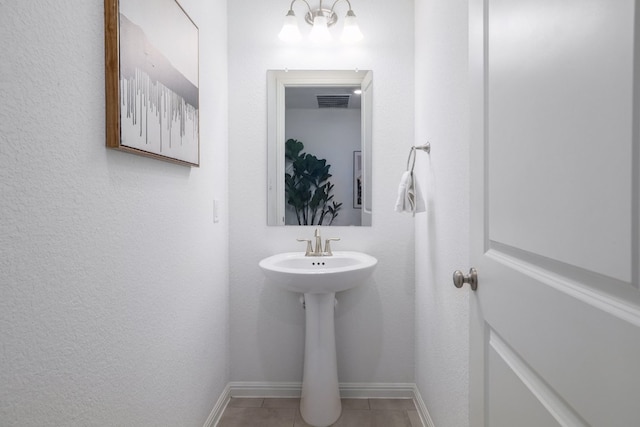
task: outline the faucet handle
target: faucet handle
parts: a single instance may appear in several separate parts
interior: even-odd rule
[[[297,241],[302,242],[307,242],[306,253],[305,251],[305,256],[309,256],[313,251],[311,240],[312,239],[304,239],[298,238]]]
[[[330,256],[334,255],[332,253],[332,252],[330,244],[331,241],[338,241],[341,239],[339,238],[327,238],[325,242],[325,255]]]

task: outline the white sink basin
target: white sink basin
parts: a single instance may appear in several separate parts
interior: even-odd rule
[[[291,291],[311,294],[338,292],[353,288],[370,276],[377,263],[377,259],[367,254],[353,251],[335,251],[332,256],[312,257],[306,256],[301,252],[282,253],[271,256],[260,261],[259,265],[267,278],[272,280],[274,284]]]

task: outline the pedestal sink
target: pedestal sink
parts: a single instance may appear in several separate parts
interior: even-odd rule
[[[377,259],[364,253],[349,251],[335,251],[332,256],[309,257],[301,253],[281,253],[261,260],[259,266],[272,284],[293,292],[304,293],[306,311],[305,348],[302,390],[300,408],[302,416],[308,424],[318,427],[329,426],[339,418],[341,409],[337,372],[334,318],[334,307],[335,293],[353,288],[369,277],[377,264]]]

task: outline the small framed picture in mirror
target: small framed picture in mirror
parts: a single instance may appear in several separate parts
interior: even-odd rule
[[[353,154],[353,207],[358,209],[362,209],[362,188],[363,190],[362,181],[362,160],[361,151],[354,151]]]

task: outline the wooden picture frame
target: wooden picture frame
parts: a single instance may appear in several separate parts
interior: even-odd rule
[[[176,0],[104,0],[105,16],[106,131],[106,147],[184,165],[200,166],[199,120],[199,29]]]
[[[362,207],[363,187],[362,182],[363,178],[362,171],[362,160],[361,151],[354,151],[353,154],[353,209],[361,209]]]

